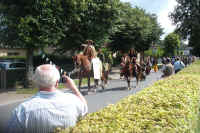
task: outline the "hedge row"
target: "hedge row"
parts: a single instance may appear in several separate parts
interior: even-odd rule
[[[56,132],[63,133],[123,133],[193,133],[197,128],[199,112],[200,76],[200,62],[198,61],[193,64],[179,73],[168,78],[163,79],[157,82],[151,86],[139,92],[135,95],[129,96],[121,100],[115,105],[110,105],[103,109],[98,112],[92,113],[87,115],[84,119],[80,120],[74,128],[70,128],[63,130],[57,128]]]

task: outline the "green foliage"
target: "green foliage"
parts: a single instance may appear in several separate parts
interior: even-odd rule
[[[177,27],[177,32],[185,39],[189,39],[189,43],[193,48],[192,53],[198,56],[200,56],[200,47],[198,43],[199,41],[200,43],[200,32],[199,34],[200,26],[200,5],[200,1],[198,0],[176,0],[178,4],[177,5],[173,12],[170,15],[175,25],[176,23]]]
[[[68,25],[67,30],[63,33],[67,36],[61,40],[60,43],[59,47],[58,47],[61,52],[71,48],[75,49],[79,47],[80,47],[81,44],[85,42],[85,40],[90,39],[94,40],[94,41],[98,47],[100,47],[108,37],[111,30],[116,19],[118,15],[118,6],[120,1],[118,0],[111,0],[107,1],[103,0],[70,0],[77,4],[74,4],[74,9],[70,10],[73,11],[73,17],[68,20],[67,25]]]
[[[65,15],[61,7],[61,0],[55,1],[48,0],[38,1],[31,0],[27,1],[26,0],[7,2],[9,1],[4,0],[0,3],[5,8],[1,8],[2,18],[2,25],[1,34],[1,41],[3,41],[5,45],[9,45],[10,47],[17,46],[15,47],[34,48],[42,48],[49,45],[53,45],[57,44],[60,39],[64,36],[63,32],[64,26],[63,28],[64,24],[61,18]]]
[[[177,55],[178,50],[180,47],[180,39],[179,35],[174,33],[171,33],[165,37],[164,42],[164,50],[166,55],[168,56],[172,56]]]
[[[144,51],[145,56],[150,56],[157,57],[158,58],[163,57],[164,53],[164,50],[161,48],[159,46],[155,52],[153,52],[153,49],[146,50],[145,53]]]
[[[24,56],[2,56],[1,58],[0,56],[0,60],[12,60],[21,61],[25,61],[26,57]]]
[[[193,133],[196,129],[199,112],[200,74],[193,75],[194,69],[200,70],[196,66],[200,66],[200,62],[198,62],[188,68],[182,70],[186,73],[180,73],[164,79],[157,82],[151,86],[139,92],[135,95],[129,96],[125,98],[120,101],[115,105],[110,105],[99,111],[94,113],[88,114],[86,117],[79,121],[75,127],[63,130],[60,129],[55,132],[64,133],[89,133],[87,132],[94,133],[112,133],[116,132],[121,133],[176,133]]]
[[[147,13],[142,9],[137,8],[132,8],[130,4],[128,3],[121,3],[120,13],[118,21],[116,22],[116,26],[114,27],[114,31],[110,38],[111,42],[110,48],[111,47],[114,51],[123,50],[121,51],[126,51],[133,47],[138,51],[144,51],[148,49],[152,43],[156,43],[159,40],[162,33],[162,30],[157,22],[157,18],[156,15]]]
[[[1,26],[0,39],[3,45],[7,45],[10,47],[18,47],[27,48],[27,77],[32,73],[32,67],[33,63],[32,61],[33,53],[35,49],[42,49],[46,47],[53,47],[57,48],[60,53],[70,49],[75,49],[79,47],[86,39],[91,39],[95,41],[104,40],[107,38],[116,19],[118,14],[118,10],[119,0],[111,0],[107,1],[103,0],[102,1],[96,0],[44,0],[28,0],[12,1],[2,0],[0,2],[1,22],[0,20]]]
[[[112,51],[107,48],[102,48],[102,51],[105,57],[105,62],[109,63],[111,66],[113,63]]]
[[[31,88],[33,89],[27,88],[17,88],[16,90],[16,94],[36,94],[38,92],[38,88]]]

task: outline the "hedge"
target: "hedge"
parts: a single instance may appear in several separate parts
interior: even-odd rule
[[[92,113],[87,115],[86,117],[79,121],[75,127],[62,130],[58,127],[55,132],[64,133],[124,133],[193,133],[197,130],[198,124],[199,111],[200,77],[200,62],[198,61],[193,64],[179,73],[158,81],[151,86],[141,91],[134,95],[129,96],[119,101],[117,104],[108,106],[98,112]]]

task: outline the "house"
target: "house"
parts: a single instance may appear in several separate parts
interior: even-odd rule
[[[0,48],[0,57],[7,56],[26,56],[26,49],[22,48]]]
[[[192,49],[192,47],[186,46],[184,47],[183,47],[179,50],[181,51],[183,55],[190,55],[191,52],[190,52]]]

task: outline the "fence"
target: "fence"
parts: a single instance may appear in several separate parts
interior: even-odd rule
[[[0,70],[0,89],[6,89],[7,88],[6,85],[7,87],[6,82],[6,70]]]
[[[11,89],[15,88],[17,83],[22,84],[23,84],[25,77],[25,75],[26,71],[24,70],[5,70],[1,69],[0,72],[0,89],[9,89],[7,88]]]

